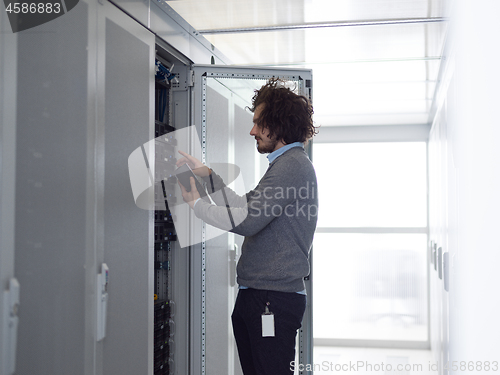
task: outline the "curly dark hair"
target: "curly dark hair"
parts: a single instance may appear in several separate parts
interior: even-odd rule
[[[318,133],[312,119],[313,109],[309,99],[302,95],[298,95],[286,86],[286,81],[276,78],[271,78],[267,83],[258,90],[255,90],[250,111],[253,112],[261,104],[265,105],[259,117],[259,126],[269,130],[269,137],[278,140],[282,140],[286,145],[295,142],[306,142]]]

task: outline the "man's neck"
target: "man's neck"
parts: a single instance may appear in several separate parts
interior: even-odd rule
[[[279,141],[281,142],[278,142],[275,148],[272,152],[273,152],[285,146],[286,145],[283,141]]]

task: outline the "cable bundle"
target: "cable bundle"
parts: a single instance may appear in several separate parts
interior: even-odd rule
[[[156,58],[155,65],[155,69],[156,73],[155,75],[156,79],[160,81],[164,81],[167,83],[171,82],[170,81],[175,79],[177,82],[176,76],[158,60]],[[174,65],[172,65],[171,69],[172,69]]]

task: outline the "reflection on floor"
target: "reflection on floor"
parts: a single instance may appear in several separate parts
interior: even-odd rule
[[[437,364],[432,359],[431,352],[426,350],[388,349],[362,348],[328,347],[324,346],[314,346],[314,361],[312,371],[316,374],[324,375],[331,374],[383,375],[438,375]]]

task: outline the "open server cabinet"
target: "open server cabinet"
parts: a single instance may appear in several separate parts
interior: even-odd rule
[[[167,69],[169,78],[156,80],[156,113],[157,135],[192,125],[196,128],[190,143],[184,151],[201,157],[202,161],[233,181],[229,186],[241,194],[255,187],[267,168],[268,164],[267,158],[257,152],[254,139],[249,133],[253,125],[252,120],[253,114],[245,107],[250,106],[254,91],[264,85],[269,78],[278,77],[288,81],[297,92],[311,98],[312,84],[312,74],[310,70],[300,69],[270,69],[191,64],[158,40],[157,58]],[[155,292],[162,304],[175,305],[175,316],[165,317],[165,321],[170,320],[169,337],[165,341],[174,347],[168,349],[169,360],[155,352],[155,360],[160,359],[170,367],[168,374],[241,374],[236,345],[232,333],[231,314],[238,290],[236,282],[236,266],[243,240],[241,236],[219,230],[196,219],[192,213],[185,225],[189,226],[189,247],[181,248],[178,242],[170,242],[165,248],[155,244]],[[297,363],[312,363],[312,298],[311,277],[306,280],[308,303],[302,327],[297,337]],[[156,161],[157,168],[166,159],[174,160],[180,156],[177,151],[181,146],[176,143],[175,156]],[[174,200],[183,201],[178,191]],[[165,219],[165,215],[154,214],[156,218]],[[161,289],[160,285],[169,285],[167,289]],[[157,322],[154,329],[163,326]]]

